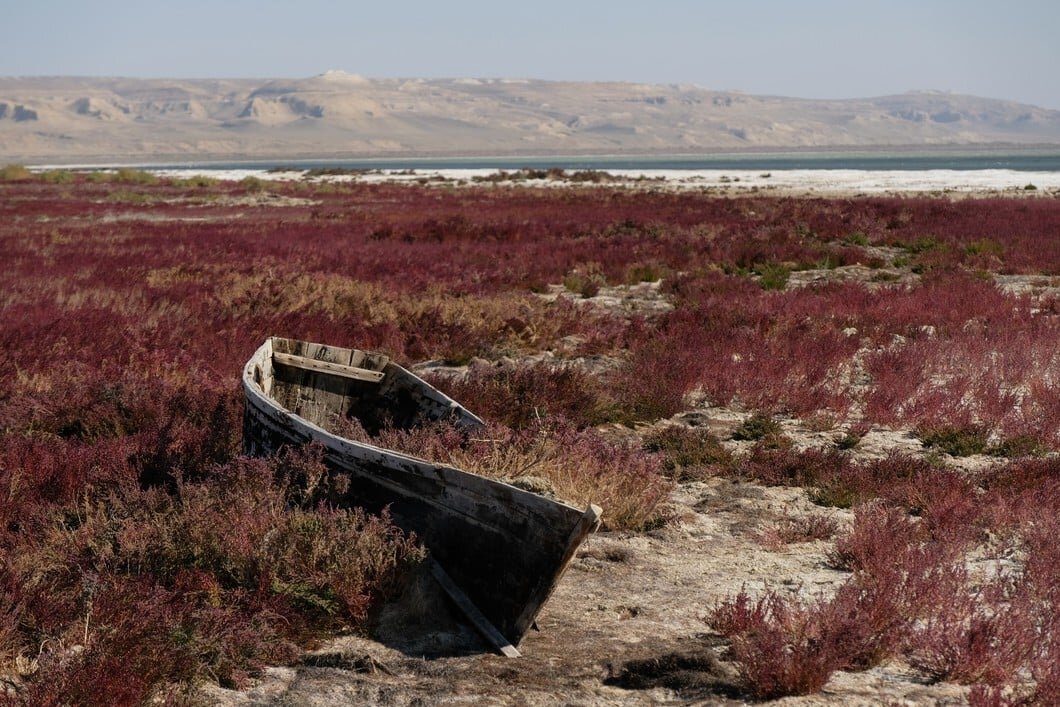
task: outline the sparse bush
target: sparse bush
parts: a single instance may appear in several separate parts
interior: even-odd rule
[[[599,266],[594,263],[589,265],[573,270],[563,277],[563,285],[567,290],[580,295],[584,298],[590,298],[597,295],[601,287],[607,285],[606,277],[599,270]]]
[[[743,421],[732,434],[732,439],[739,441],[757,441],[769,436],[778,436],[781,432],[781,428],[778,422],[771,417],[760,413],[756,413]]]
[[[1011,458],[1034,456],[1042,456],[1048,449],[1046,445],[1036,437],[1031,435],[1015,435],[1010,437],[1006,437],[986,449],[985,453],[993,456]]]
[[[846,451],[855,448],[860,443],[862,436],[849,432],[847,432],[836,438],[835,443],[838,450]]]
[[[159,178],[155,175],[143,170],[128,168],[119,168],[113,175],[113,181],[123,184],[145,186],[159,184]]]
[[[785,265],[776,263],[765,263],[754,267],[755,271],[759,276],[759,285],[766,290],[784,290],[791,272],[789,267]]]
[[[635,263],[627,268],[625,278],[625,282],[631,285],[643,282],[654,282],[660,280],[668,274],[668,269],[664,266],[654,263]]]
[[[760,532],[757,537],[758,542],[768,548],[779,549],[791,544],[830,539],[835,533],[838,527],[838,522],[833,517],[818,515],[787,517]]]
[[[940,426],[924,426],[917,429],[917,435],[926,447],[936,448],[952,456],[962,457],[986,453],[988,446],[988,432],[981,427],[975,426],[960,427]]]
[[[764,441],[768,444],[770,440],[779,439],[782,435],[782,429],[779,423],[770,416],[763,413],[756,413],[743,421],[732,434],[732,439],[739,441]]]
[[[216,186],[220,181],[216,179],[205,175],[194,175],[189,177],[180,179],[175,179],[171,180],[171,184],[176,187],[191,188],[207,188]]]
[[[22,164],[8,164],[0,168],[0,181],[7,182],[29,181],[32,177],[32,172]]]
[[[742,592],[733,599],[719,604],[713,610],[709,622],[731,639],[731,651],[739,672],[742,687],[756,699],[774,699],[786,696],[810,694],[821,689],[841,662],[834,643],[823,637],[820,624],[816,621],[817,607],[791,602],[772,592],[753,602]]]
[[[63,169],[54,169],[42,172],[40,175],[41,180],[50,184],[68,184],[75,181],[75,176],[73,172]]]
[[[266,182],[258,177],[252,176],[247,176],[238,181],[239,186],[247,193],[258,193],[264,191],[266,187]]]
[[[683,482],[702,479],[709,475],[713,466],[732,463],[732,454],[722,446],[716,436],[707,430],[684,426],[666,425],[654,429],[644,438],[643,445],[647,451],[661,453],[664,468],[673,479]]]
[[[850,465],[848,457],[843,453],[830,449],[809,449],[799,452],[786,445],[776,446],[766,437],[764,442],[760,442],[753,447],[748,457],[733,465],[734,471],[768,485],[820,487],[829,483],[836,478],[842,477]]]
[[[529,365],[474,363],[465,376],[456,378],[428,376],[429,380],[457,400],[473,401],[477,413],[485,419],[519,429],[529,426],[544,418],[559,417],[574,422],[582,427],[600,423],[608,417],[608,406],[598,381],[573,364],[541,362]]]

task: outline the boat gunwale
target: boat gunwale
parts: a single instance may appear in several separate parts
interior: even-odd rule
[[[395,450],[347,438],[334,433],[282,406],[273,398],[264,392],[254,379],[254,368],[267,357],[271,358],[273,337],[269,337],[254,353],[248,361],[243,372],[243,386],[245,394],[279,414],[293,418],[316,434],[342,445],[347,445],[368,452],[372,452],[396,459],[454,472],[459,476],[465,476],[501,486],[516,496],[555,504],[580,515],[586,511],[567,502],[534,493],[497,479],[468,471],[455,466],[433,461]],[[387,365],[396,367],[424,385],[463,408],[460,404],[392,360]],[[464,408],[474,419],[483,424],[481,419]]]

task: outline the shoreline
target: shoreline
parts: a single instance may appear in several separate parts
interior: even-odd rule
[[[508,171],[509,179],[500,178],[501,170],[485,168],[471,169],[389,169],[310,176],[307,170],[273,171],[261,169],[216,170],[190,168],[186,169],[153,169],[147,170],[162,177],[187,178],[203,175],[223,180],[257,179],[281,181],[300,181],[422,184],[444,186],[495,186],[549,188],[565,187],[663,189],[679,191],[697,190],[737,195],[757,194],[761,195],[840,196],[901,194],[966,195],[997,195],[1029,197],[1060,197],[1060,172],[1028,172],[1013,170],[770,170],[666,170],[634,169],[598,170],[608,176],[598,181],[573,180],[569,172],[561,178],[528,178],[518,171]]]

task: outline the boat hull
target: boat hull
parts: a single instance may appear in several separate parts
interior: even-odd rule
[[[244,450],[251,455],[268,455],[287,447],[315,442],[324,449],[324,460],[329,469],[349,478],[342,502],[377,512],[387,508],[398,527],[416,534],[436,561],[481,613],[513,645],[517,645],[531,625],[579,545],[599,524],[599,509],[591,505],[587,512],[491,479],[338,436],[321,426],[279,404],[270,394],[268,381],[280,368],[272,358],[274,342],[290,348],[290,340],[269,339],[248,362],[243,378],[246,401],[244,421]],[[413,394],[433,398],[437,409],[428,419],[446,414],[465,425],[481,424],[477,418],[418,378],[392,363],[385,364],[386,374],[411,386],[424,386]],[[317,372],[318,382],[299,391],[302,400],[312,402],[320,389],[327,391],[334,376]],[[359,354],[356,350],[322,347],[329,357]]]

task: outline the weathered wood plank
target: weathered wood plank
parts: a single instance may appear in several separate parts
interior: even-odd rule
[[[453,581],[440,564],[431,557],[428,561],[431,573],[434,578],[481,635],[496,649],[502,654],[510,658],[521,657],[521,653],[509,642]]]
[[[384,377],[385,373],[338,363],[333,363],[323,360],[316,360],[303,357],[279,353],[273,353],[273,359],[277,363],[301,369],[338,376],[355,380],[371,382],[380,382]]]
[[[300,404],[299,411],[303,416],[320,425],[327,425],[333,417],[340,416],[345,413],[348,392],[348,379],[324,374],[314,368],[317,366],[331,364],[347,364],[350,359],[350,349],[334,348],[322,344],[303,342],[302,360],[310,363],[302,368],[304,372],[304,380],[299,397]]]

